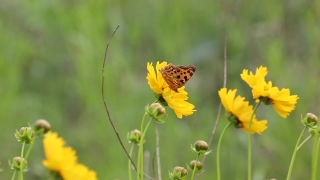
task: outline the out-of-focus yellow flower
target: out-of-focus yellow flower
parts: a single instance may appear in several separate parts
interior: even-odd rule
[[[88,169],[85,165],[81,164],[77,164],[71,169],[61,171],[61,175],[63,178],[63,180],[96,180],[97,178],[96,172],[93,171]]]
[[[281,89],[280,91],[278,87],[274,87],[273,88],[271,80],[267,83],[265,80],[265,76],[267,75],[267,68],[262,66],[260,66],[260,67],[256,69],[256,74],[254,75],[251,71],[248,74],[248,70],[243,70],[242,74],[240,75],[241,77],[252,89],[253,98],[258,102],[262,101],[265,105],[273,105],[273,106],[276,111],[281,117],[286,118],[295,107],[296,102],[300,98],[296,95],[290,95],[290,90],[285,88]]]
[[[256,84],[252,89],[253,96],[256,100],[257,102],[261,101],[266,105],[272,105],[277,113],[282,117],[285,118],[289,115],[292,110],[294,110],[296,102],[300,98],[296,95],[290,95],[290,90],[285,88],[281,89],[280,91],[278,87],[273,87],[271,82],[270,80],[267,84],[265,81],[261,81]]]
[[[57,133],[51,132],[49,131],[45,136],[43,140],[44,151],[46,158],[43,162],[43,165],[47,168],[53,171],[59,172],[64,169],[68,169],[72,167],[76,164],[77,160],[76,152],[70,147],[64,147],[65,143],[63,139],[59,137]]]
[[[235,97],[236,91],[238,90],[231,90],[227,91],[227,88],[221,88],[218,93],[220,97],[222,103],[224,107],[229,114],[228,119],[237,127],[241,128],[246,132],[248,132],[250,120],[253,113],[253,106],[249,105],[248,101],[244,101],[245,98],[240,96]],[[259,122],[256,118],[256,115],[254,115],[252,120],[251,129],[251,133],[255,133],[260,134],[267,128],[266,123],[267,125],[267,120],[259,120]]]
[[[85,166],[81,164],[78,164],[77,159],[76,152],[70,147],[66,147],[63,139],[59,137],[57,133],[51,132],[47,132],[43,141],[44,151],[46,158],[43,162],[43,165],[50,170],[55,172],[60,175],[63,180],[96,180],[97,178],[95,172],[90,170]]]
[[[156,72],[153,67],[152,63],[148,63],[147,66],[148,73],[147,77],[148,83],[151,89],[158,95],[159,95],[159,102],[163,104],[163,105],[167,105],[174,110],[175,113],[177,117],[181,119],[184,116],[188,116],[193,114],[195,110],[194,111],[195,106],[192,104],[186,101],[188,98],[188,93],[184,90],[184,86],[178,89],[178,93],[170,89],[168,85],[163,78],[161,72],[160,74],[159,70],[167,65],[167,62],[163,62],[161,63],[157,62],[156,67]],[[161,99],[165,101],[165,103],[161,100]]]

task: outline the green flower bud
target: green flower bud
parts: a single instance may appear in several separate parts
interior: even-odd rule
[[[193,160],[189,163],[188,168],[191,170],[189,171],[193,171],[194,168],[196,168],[195,172],[198,173],[199,173],[203,172],[202,167],[203,167],[202,163],[198,161],[196,163],[196,160]]]
[[[164,107],[159,103],[152,103],[151,105],[146,107],[145,110],[150,117],[151,117],[158,122],[164,122],[165,118],[166,120],[167,115]]]
[[[11,169],[15,169],[19,171],[20,171],[20,167],[22,170],[22,171],[26,171],[27,169],[27,161],[24,159],[20,157],[15,157],[14,156],[13,161],[11,164]]]
[[[306,126],[310,127],[310,128],[316,125],[318,121],[318,117],[311,113],[307,113],[304,119],[302,119],[302,123]]]
[[[169,174],[170,179],[177,180],[185,180],[187,179],[188,171],[183,167],[176,166],[173,170],[173,171],[174,172],[170,173]]]
[[[34,125],[34,128],[37,133],[41,135],[46,133],[51,130],[51,126],[49,122],[43,119],[40,119],[36,121]]]
[[[18,132],[16,129],[15,135],[16,139],[20,142],[27,144],[30,144],[34,142],[35,138],[33,129],[30,127],[22,127]]]
[[[140,142],[141,136],[141,132],[138,130],[136,129],[132,131],[127,134],[127,138],[129,142],[130,143],[139,144]]]
[[[212,152],[210,151],[208,151],[208,145],[205,141],[201,140],[199,140],[194,144],[194,148],[191,144],[191,148],[193,151],[202,155],[207,155]]]

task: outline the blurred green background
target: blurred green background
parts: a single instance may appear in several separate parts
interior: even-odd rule
[[[252,70],[261,65],[267,66],[269,73],[266,80],[272,80],[275,85],[291,89],[292,94],[298,94],[300,98],[295,109],[287,119],[283,119],[270,107],[262,106],[257,114],[258,119],[268,119],[268,129],[261,135],[255,135],[253,139],[253,179],[258,180],[274,178],[278,180],[285,179],[295,143],[303,127],[299,118],[309,111],[319,116],[320,38],[320,1],[315,0],[305,1],[301,0],[239,1],[224,0],[216,1],[177,0],[121,1],[101,0],[92,1],[58,0],[52,1],[44,0],[15,1],[3,0],[0,7],[0,41],[1,45],[0,62],[0,133],[0,163],[4,171],[0,173],[0,179],[10,179],[13,173],[7,165],[8,160],[19,155],[22,145],[15,140],[14,131],[41,118],[48,120],[52,126],[52,130],[58,132],[77,152],[80,161],[98,173],[98,178],[104,180],[127,179],[127,159],[107,119],[101,96],[101,70],[106,43],[116,26],[121,25],[110,44],[105,71],[105,90],[106,100],[113,120],[127,148],[126,133],[140,127],[140,122],[146,105],[154,101],[154,96],[146,81],[147,72],[146,68],[147,62],[166,61],[175,64],[194,64],[198,70],[185,87],[189,94],[189,101],[196,106],[197,111],[194,115],[179,120],[168,107],[169,118],[165,124],[159,124],[161,160],[163,179],[169,179],[167,172],[172,170],[174,166],[184,166],[196,157],[189,145],[200,139],[208,141],[217,115],[219,102],[217,92],[223,85],[223,51],[225,38],[227,38],[228,72],[227,88],[238,88],[238,93],[252,101],[249,87],[239,78],[243,68]],[[221,152],[222,179],[246,179],[247,134],[239,129],[230,128],[223,140]],[[310,179],[312,144],[310,140],[298,153],[292,179]],[[29,171],[24,179],[45,179],[46,171],[40,162],[44,159],[41,140],[38,140],[29,160]],[[216,147],[218,138],[226,122],[222,116],[211,147],[213,153],[207,157],[204,167],[206,171],[202,174],[200,179],[216,179]],[[148,131],[146,149],[150,154],[150,165],[155,151],[155,133],[153,124]]]

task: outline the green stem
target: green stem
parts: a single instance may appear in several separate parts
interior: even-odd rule
[[[141,152],[143,152],[143,146],[144,140],[142,139],[143,137],[141,136],[141,139],[139,145],[138,157],[137,168],[137,180],[139,180],[143,175],[142,173],[143,169],[141,167],[141,162],[143,165],[143,161],[140,160],[143,160],[143,153],[141,156]],[[144,126],[144,124],[146,113],[144,113],[141,123],[141,127],[140,130],[141,134],[143,134]]]
[[[128,170],[129,180],[132,180],[131,166],[131,162],[129,158],[128,163]],[[129,156],[132,157],[132,154],[134,145],[133,142],[131,147]]]
[[[227,125],[223,130],[220,136],[217,147],[217,157],[216,161],[217,169],[217,180],[220,180],[220,150],[222,139],[222,138],[224,134],[228,128],[232,123],[228,123]]]
[[[21,160],[20,165],[20,170],[19,174],[20,176],[20,180],[23,180],[23,168],[22,167],[24,166],[24,162],[25,162],[23,157],[25,145],[24,141],[22,144],[21,157],[20,155]]]
[[[258,103],[257,103],[254,109],[250,119],[248,133],[248,180],[251,180],[251,165],[252,167],[251,162],[251,135],[252,121],[254,116],[257,109],[261,103],[261,101]]]
[[[25,158],[26,161],[29,156],[34,145],[35,141],[34,141],[29,145]]]
[[[312,137],[313,136],[309,135],[297,148],[298,151],[300,148],[306,141]]]
[[[197,156],[195,164],[193,170],[191,180],[194,180],[194,176],[196,171],[197,165],[198,159],[199,161],[200,153],[198,153]]]
[[[307,128],[307,126],[306,126],[301,133],[298,139],[295,147],[294,150],[291,160],[287,176],[286,180],[290,180],[291,178],[292,171],[296,155],[297,152],[299,148],[298,147],[299,144],[303,134]]]
[[[317,133],[316,132],[313,138],[313,151],[312,166],[312,180],[316,180],[317,178],[316,179],[317,169],[318,156],[319,146],[319,137]]]
[[[141,173],[142,177],[141,175],[141,180],[144,180],[144,156],[143,152],[144,152],[143,148],[143,144],[142,142],[141,151],[140,153],[139,151],[139,155],[141,155],[141,167],[142,171]],[[152,118],[150,118],[150,119],[146,126],[145,130],[142,134],[142,136],[141,141],[144,142],[145,136],[146,133],[149,126],[151,122]]]
[[[12,180],[14,180],[15,179],[16,171],[15,169],[12,177]]]

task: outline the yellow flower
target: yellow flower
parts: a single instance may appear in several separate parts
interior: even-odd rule
[[[253,87],[257,82],[264,81],[264,79],[268,72],[266,67],[260,66],[260,67],[256,69],[256,74],[254,75],[250,70],[250,73],[249,74],[247,69],[244,69],[241,75],[240,75],[243,80],[252,88],[253,88]]]
[[[235,97],[236,91],[238,90],[229,90],[227,93],[227,88],[221,88],[218,93],[220,97],[222,103],[227,112],[230,114],[229,119],[230,120],[234,123],[236,127],[240,127],[241,128],[246,132],[248,132],[250,120],[253,113],[253,106],[249,105],[248,101],[244,101],[245,98],[240,96]],[[256,133],[260,134],[267,128],[266,123],[267,125],[267,120],[262,120],[258,121],[256,118],[256,115],[254,115],[252,120],[251,129],[251,133]]]
[[[253,98],[258,102],[262,101],[264,104],[268,105],[272,104],[274,108],[279,115],[284,118],[286,118],[295,107],[296,102],[300,98],[296,95],[290,95],[290,90],[284,88],[280,91],[278,87],[274,87],[272,86],[272,82],[270,81],[266,84],[265,77],[267,74],[267,68],[262,66],[260,66],[260,67],[256,69],[256,73],[254,76],[252,72],[251,71],[248,75],[248,70],[243,70],[242,74],[240,75],[241,77],[252,89]]]
[[[63,180],[96,180],[96,173],[90,170],[85,166],[81,164],[78,164],[77,159],[76,152],[70,147],[65,147],[65,142],[62,138],[58,137],[58,133],[51,132],[47,132],[43,140],[44,152],[47,159],[43,161],[43,165],[47,168],[58,173]]]
[[[148,63],[147,66],[148,73],[147,77],[148,83],[151,89],[158,95],[159,95],[159,101],[165,105],[167,105],[174,110],[175,113],[177,117],[181,119],[184,116],[188,116],[193,114],[195,106],[192,104],[186,101],[188,98],[188,93],[184,90],[184,86],[178,89],[178,93],[170,89],[168,85],[163,78],[161,72],[160,74],[159,70],[167,65],[167,62],[163,62],[161,63],[157,62],[156,67],[156,73],[152,64],[153,63]],[[165,102],[164,104],[162,101],[163,99]]]
[[[253,96],[256,100],[257,102],[261,101],[265,104],[268,105],[272,104],[277,113],[282,117],[285,118],[289,115],[292,110],[294,110],[296,102],[300,98],[296,95],[290,95],[290,90],[285,88],[281,89],[280,91],[278,87],[273,87],[271,82],[270,80],[267,84],[265,81],[261,81],[256,84],[252,89]]]
[[[61,172],[61,176],[63,177],[63,180],[95,180],[97,179],[96,174],[94,171],[88,169],[85,165],[81,164],[77,164],[71,169],[69,169]]]
[[[44,151],[46,158],[47,159],[43,161],[43,165],[47,168],[53,171],[59,172],[64,169],[68,169],[72,167],[76,164],[77,160],[76,152],[70,147],[64,147],[65,143],[63,139],[59,137],[57,133],[54,133],[49,131],[45,136],[43,140]]]

